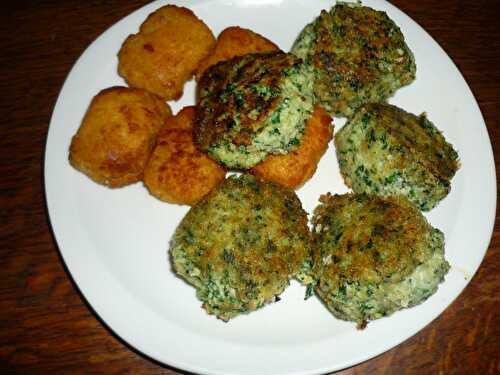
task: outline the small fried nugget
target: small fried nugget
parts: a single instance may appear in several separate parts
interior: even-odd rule
[[[131,87],[137,87],[144,88],[160,96],[166,100],[178,99],[182,96],[184,83],[192,77],[200,62],[212,52],[215,44],[215,39],[210,29],[189,9],[172,5],[165,5],[149,15],[140,28],[139,33],[131,35],[126,39],[121,48],[118,55],[119,60],[118,71]]]
[[[121,87],[113,87],[103,90],[94,97],[76,134],[72,140],[69,152],[69,160],[72,166],[87,175],[96,182],[111,187],[120,187],[141,180],[143,171],[155,144],[157,134],[167,118],[172,115],[170,108],[155,95],[141,89]]]
[[[191,106],[182,109],[176,116],[169,118],[159,134],[157,145],[144,172],[144,184],[152,195],[164,201],[171,203],[193,205],[223,181],[226,173],[225,169],[196,148],[193,141],[192,128],[195,115],[195,108]]]
[[[213,53],[211,54],[201,62],[196,73],[196,79],[198,82],[207,68],[221,61],[229,60],[234,57],[250,53],[257,53],[275,51],[280,51],[279,47],[275,44],[261,35],[247,29],[234,26],[224,29],[219,35]]]
[[[261,180],[274,182],[289,188],[298,188],[311,178],[315,172],[320,159],[328,148],[328,144],[332,138],[333,128],[332,119],[324,109],[319,106],[316,106],[307,124],[299,147],[284,155],[270,155],[260,163],[250,170],[250,173]]]

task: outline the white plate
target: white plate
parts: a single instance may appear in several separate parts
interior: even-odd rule
[[[482,115],[472,94],[457,68],[434,40],[413,21],[395,7],[383,1],[372,0],[364,4],[386,11],[401,28],[417,61],[417,80],[401,90],[390,101],[413,113],[427,112],[430,118],[458,150],[462,166],[453,180],[451,194],[435,209],[426,215],[432,224],[444,231],[446,238],[446,256],[452,267],[438,292],[421,305],[373,322],[363,331],[356,330],[354,324],[337,320],[314,298],[303,301],[304,289],[295,282],[285,291],[280,302],[226,323],[205,314],[195,296],[195,290],[172,273],[167,255],[169,238],[188,208],[163,203],[150,196],[140,183],[115,191],[98,185],[70,167],[67,161],[69,144],[92,97],[103,88],[125,84],[116,72],[118,50],[128,34],[135,33],[146,16],[166,2],[155,2],[144,7],[117,23],[98,38],[76,62],[62,89],[54,111],[47,139],[45,173],[46,195],[51,222],[62,256],[79,288],[98,314],[119,336],[142,352],[164,363],[193,372],[255,374],[306,374],[327,372],[351,366],[388,350],[414,334],[438,316],[463,290],[481,263],[491,236],[496,206],[496,180],[491,146]],[[189,6],[206,22],[216,35],[227,26],[238,25],[252,29],[270,38],[284,50],[288,50],[299,31],[323,9],[332,7],[334,1],[244,1],[215,0],[211,1],[189,1]],[[317,174],[298,193],[306,210],[311,212],[322,192],[346,192],[339,173],[332,146],[321,161]],[[194,102],[193,82],[187,84],[183,98],[172,105],[175,111]]]

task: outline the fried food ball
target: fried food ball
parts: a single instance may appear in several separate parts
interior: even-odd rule
[[[131,35],[126,39],[121,48],[118,55],[119,60],[118,71],[131,87],[145,88],[166,100],[178,99],[182,96],[184,83],[191,78],[201,61],[211,53],[215,44],[215,39],[209,28],[189,9],[172,5],[165,5],[149,15],[140,28],[139,33]]]
[[[336,151],[341,173],[347,185],[355,191],[381,195],[404,195],[422,210],[427,211],[436,206],[451,190],[451,180],[459,167],[458,154],[432,122],[428,120],[424,114],[417,116],[392,105],[381,103],[370,103],[360,107],[348,122],[335,136]]]
[[[157,133],[171,114],[170,107],[155,95],[141,89],[118,87],[113,87],[101,91],[92,100],[80,127],[72,140],[69,152],[69,160],[72,166],[87,175],[96,182],[111,187],[120,187],[141,180],[145,166],[155,145]]]
[[[228,60],[236,56],[239,56],[250,53],[256,53],[274,51],[280,51],[279,47],[272,42],[261,35],[247,29],[234,26],[225,29],[220,33],[217,39],[214,51],[200,63],[196,75],[196,79],[199,81],[207,68],[221,61]]]
[[[260,182],[249,175],[236,176],[232,175],[196,205],[191,208],[178,227],[171,242],[170,253],[175,272],[197,289],[197,296],[203,303],[203,307],[208,313],[226,321],[238,315],[250,312],[279,299],[278,297],[289,284],[289,280],[299,272],[305,259],[310,253],[309,230],[307,224],[307,215],[294,191],[271,183]]]
[[[366,326],[367,321],[389,315],[398,310],[419,304],[435,293],[450,267],[444,256],[444,234],[429,224],[419,210],[404,197],[379,197],[374,195],[356,194],[333,195],[328,194],[320,198],[321,204],[314,210],[312,235],[313,239],[313,279],[317,280],[313,291],[320,297],[331,312],[338,318],[357,322],[360,329]]]
[[[338,3],[328,12],[323,10],[319,16],[301,32],[292,48],[292,53],[314,65],[316,75],[314,89],[316,100],[333,116],[343,116],[348,117],[363,103],[384,101],[399,88],[412,82],[415,78],[416,68],[414,56],[408,47],[400,29],[384,12],[352,3]]]
[[[223,181],[226,173],[224,168],[194,146],[192,132],[192,126],[195,114],[195,107],[185,107],[175,116],[168,119],[164,127],[160,130],[155,148],[144,171],[144,184],[152,195],[164,201],[171,203],[193,205],[215,187]]]
[[[319,106],[316,106],[306,126],[304,134],[298,147],[285,155],[270,155],[265,159],[248,171],[260,180],[271,181],[287,187],[296,189],[301,186],[312,177],[315,172],[320,159],[328,148],[328,144],[332,138],[333,132],[332,120],[326,111]]]
[[[269,52],[257,54],[248,54],[218,63],[207,70],[198,85],[197,119],[194,130],[195,140],[201,149],[208,152],[211,156],[229,168],[240,169],[249,169],[261,161],[269,154],[286,154],[299,144],[307,122],[313,110],[312,82],[308,66],[292,55],[281,52]]]

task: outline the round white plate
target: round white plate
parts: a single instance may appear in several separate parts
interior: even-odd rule
[[[387,2],[374,0],[364,4],[385,11],[401,28],[417,61],[417,80],[399,91],[390,101],[415,114],[425,112],[458,151],[462,166],[453,180],[451,193],[438,207],[426,215],[432,224],[442,230],[446,237],[446,257],[452,266],[438,292],[421,305],[370,323],[364,331],[357,330],[354,324],[335,319],[315,297],[304,302],[304,288],[295,282],[284,292],[281,301],[226,323],[206,314],[195,296],[195,290],[173,274],[168,260],[167,251],[172,233],[189,207],[163,203],[152,197],[140,183],[125,188],[112,190],[94,183],[68,165],[68,147],[92,97],[106,87],[125,84],[116,72],[118,51],[126,36],[136,31],[147,15],[165,3],[160,1],[145,6],[114,25],[89,46],[73,67],[61,91],[51,120],[46,149],[45,172],[46,196],[52,227],[63,258],[82,293],[102,319],[122,338],[140,351],[164,363],[193,372],[216,374],[307,374],[328,372],[356,364],[388,350],[414,334],[434,319],[460,294],[480,265],[490,240],[496,207],[496,180],[491,146],[482,115],[473,96],[457,68],[433,39],[411,19]],[[289,50],[298,32],[323,9],[329,9],[334,1],[228,0],[184,2],[217,34],[226,27],[236,25],[252,29],[271,39],[284,50]],[[306,210],[311,213],[322,193],[347,191],[339,174],[332,145],[320,163],[317,173],[298,193]],[[175,111],[194,102],[194,83],[185,86],[185,94],[180,101],[170,103]]]

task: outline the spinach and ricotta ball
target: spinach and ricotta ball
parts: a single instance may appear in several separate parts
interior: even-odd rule
[[[305,27],[296,40],[292,49],[293,54],[311,63],[315,71],[314,93],[318,102],[333,116],[350,116],[357,107],[364,103],[383,101],[389,97],[399,88],[410,83],[415,79],[416,67],[413,55],[405,42],[403,34],[397,25],[383,12],[355,4],[337,4],[328,12],[324,10],[314,21]]]
[[[363,192],[385,196],[392,195],[404,195],[422,210],[427,211],[436,206],[449,192],[451,188],[450,182],[459,167],[458,155],[451,144],[447,142],[442,134],[424,114],[417,116],[389,104],[371,103],[361,106],[349,121],[335,136],[335,146],[341,172],[347,185],[359,193]]]
[[[363,328],[367,321],[389,315],[398,310],[420,304],[435,292],[450,267],[444,256],[444,236],[442,232],[432,227],[418,209],[404,197],[384,197],[362,194],[327,195],[320,197],[321,204],[315,209],[312,221],[313,251],[313,276],[316,281],[314,291],[324,302],[333,315],[341,319],[358,322],[358,327]]]
[[[294,191],[269,183],[259,182],[249,175],[243,175],[239,177],[232,176],[191,209],[180,224],[175,233],[171,244],[170,253],[175,271],[183,278],[197,289],[197,296],[203,303],[203,307],[208,313],[226,321],[240,314],[251,312],[268,303],[278,300],[279,296],[288,285],[291,278],[298,277],[305,259],[310,255],[310,235],[307,223],[307,215]]]
[[[214,158],[229,168],[238,169],[249,169],[261,161],[269,154],[286,154],[299,144],[305,129],[305,125],[313,110],[311,69],[299,59],[290,54],[279,52],[269,52],[239,56],[212,66],[203,74],[198,87],[197,122],[194,131],[195,137],[201,149],[206,151]]]

